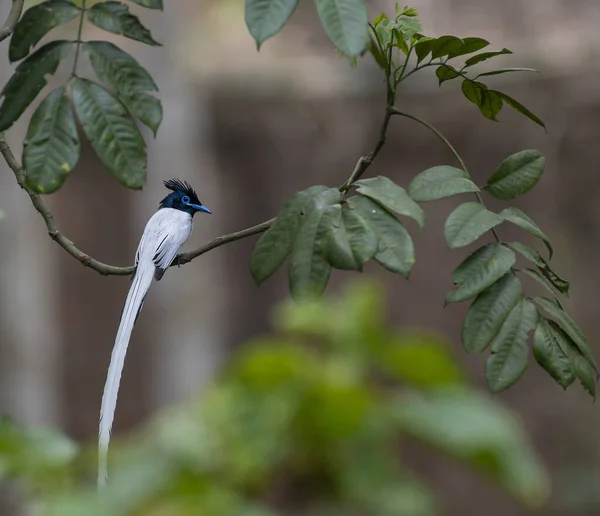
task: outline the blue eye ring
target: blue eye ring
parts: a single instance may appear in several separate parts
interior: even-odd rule
[[[188,204],[190,202],[190,198],[186,195],[184,195],[181,200],[183,204]]]

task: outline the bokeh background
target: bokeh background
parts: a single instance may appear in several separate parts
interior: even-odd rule
[[[215,215],[198,217],[188,250],[216,236],[248,227],[273,216],[292,193],[311,184],[341,185],[359,157],[373,149],[385,103],[383,84],[374,64],[363,58],[356,69],[337,56],[318,22],[312,2],[304,1],[283,31],[258,52],[244,24],[243,0],[179,0],[166,3],[164,14],[130,6],[164,46],[158,48],[112,36],[86,24],[84,39],[113,39],[154,74],[166,114],[156,140],[145,130],[149,145],[148,183],[142,192],[127,191],[102,167],[89,146],[64,187],[48,200],[64,233],[95,258],[116,265],[130,265],[143,227],[164,194],[162,180],[174,177],[189,180]],[[487,120],[461,95],[460,84],[448,83],[439,88],[432,70],[421,71],[404,84],[397,105],[437,126],[459,150],[476,181],[482,183],[506,155],[535,147],[547,157],[546,171],[535,192],[518,199],[517,205],[537,221],[555,244],[554,270],[571,281],[571,299],[565,304],[596,350],[600,248],[600,30],[600,5],[597,0],[414,0],[427,35],[482,36],[495,48],[509,47],[516,55],[496,57],[495,66],[533,66],[544,73],[491,76],[489,83],[521,101],[546,122],[548,133],[505,107],[497,124]],[[122,305],[130,284],[126,277],[103,277],[81,266],[48,238],[43,224],[4,162],[0,162],[0,207],[7,216],[0,223],[0,409],[25,425],[53,425],[77,440],[88,441],[96,437],[100,399]],[[114,434],[133,428],[159,408],[183,400],[207,384],[239,344],[269,329],[269,307],[288,296],[285,269],[257,289],[247,269],[255,237],[216,249],[180,269],[173,269],[153,287],[134,331],[122,381]],[[542,515],[600,515],[600,411],[578,385],[564,392],[534,363],[517,386],[495,398],[516,411],[553,478],[553,500]],[[436,329],[452,341],[473,382],[485,388],[482,356],[469,356],[460,349],[460,327],[468,304],[442,308],[443,296],[452,287],[450,272],[465,257],[465,250],[447,251],[443,237],[443,222],[457,199],[425,205],[429,223],[421,233],[412,227],[418,259],[409,282],[372,265],[364,273],[383,278],[389,295],[388,318],[397,327]],[[478,515],[481,506],[489,516],[520,516],[528,513],[496,490],[448,462],[428,457],[419,470],[437,489],[450,515]],[[393,118],[386,147],[368,173],[386,175],[405,187],[415,174],[433,165],[454,164],[451,154],[425,129],[407,119]],[[6,136],[17,156],[20,152],[31,109]],[[0,83],[4,84],[11,74],[7,40],[0,45]],[[371,18],[383,10],[393,13],[393,1],[367,1]],[[333,292],[353,275],[336,271],[328,289]],[[72,23],[53,32],[50,37],[71,38],[75,27]],[[501,228],[504,238],[526,238],[517,229]],[[66,65],[49,83],[64,81],[70,71]],[[6,17],[11,1],[0,0],[0,20]]]

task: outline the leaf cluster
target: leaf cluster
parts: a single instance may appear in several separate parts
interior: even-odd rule
[[[139,189],[145,184],[147,164],[146,144],[134,119],[149,127],[155,135],[162,119],[162,104],[152,93],[158,89],[150,74],[131,56],[114,44],[104,41],[86,41],[81,40],[83,24],[86,20],[100,29],[151,45],[159,45],[126,4],[117,1],[95,2],[90,8],[80,7],[67,0],[47,0],[29,8],[17,24],[10,41],[9,58],[11,62],[20,61],[15,72],[0,93],[0,132],[10,128],[35,100],[47,84],[47,76],[56,73],[61,62],[75,52],[73,70],[67,83],[56,88],[46,95],[33,113],[24,143],[22,161],[26,176],[26,184],[34,192],[47,194],[55,192],[61,187],[80,158],[81,142],[77,121],[103,164],[125,187]],[[34,47],[52,30],[76,19],[80,21],[77,39],[52,41],[33,51]],[[93,69],[100,83],[77,76],[77,66],[81,51],[89,57]],[[134,0],[138,5],[153,9],[163,9],[162,0]]]
[[[385,516],[436,516],[441,506],[429,486],[400,459],[406,438],[424,443],[435,454],[442,454],[508,492],[519,503],[536,508],[548,498],[548,479],[516,419],[498,403],[468,387],[447,343],[433,334],[398,332],[388,327],[381,318],[383,299],[376,285],[355,283],[341,297],[283,304],[276,312],[276,333],[255,340],[241,347],[219,380],[198,399],[160,415],[149,427],[137,432],[114,448],[111,481],[100,494],[78,479],[68,487],[42,490],[41,514],[79,515],[172,514],[241,514],[270,515],[375,514]],[[44,448],[27,441],[36,454],[14,454],[0,425],[0,462],[11,458],[18,467],[12,475],[26,485],[43,487],[50,479],[38,476],[40,459],[50,462],[57,477],[78,469],[81,479],[88,467],[85,450],[73,459],[70,446],[64,449],[64,438],[54,434],[43,440]],[[280,503],[281,493],[292,493],[293,498],[302,501],[295,511]]]

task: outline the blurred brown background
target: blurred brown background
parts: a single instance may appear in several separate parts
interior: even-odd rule
[[[62,190],[48,199],[65,234],[92,256],[111,264],[130,265],[143,227],[165,193],[161,181],[175,176],[191,181],[214,216],[196,216],[196,228],[187,250],[218,235],[253,225],[273,216],[293,191],[318,183],[336,186],[346,179],[358,158],[374,146],[385,101],[379,74],[367,58],[355,69],[337,57],[318,23],[312,2],[303,1],[287,27],[258,52],[244,25],[243,0],[179,0],[166,3],[164,15],[131,6],[165,47],[153,48],[114,37],[86,24],[85,39],[113,39],[152,72],[160,88],[165,117],[155,141],[146,130],[149,145],[148,186],[141,192],[126,191],[104,170],[89,148]],[[413,0],[428,35],[478,36],[490,40],[493,49],[510,48],[516,55],[499,57],[488,66],[526,66],[540,69],[544,74],[491,76],[489,83],[517,98],[546,122],[549,134],[505,106],[498,124],[485,120],[460,92],[460,84],[446,83],[440,90],[431,69],[412,76],[399,94],[398,106],[434,124],[453,142],[480,185],[508,153],[537,147],[547,158],[546,174],[534,192],[519,199],[517,205],[537,221],[555,244],[555,270],[572,282],[571,299],[567,306],[596,349],[600,246],[600,144],[600,3],[595,0]],[[55,425],[76,439],[92,440],[96,437],[99,405],[113,341],[129,281],[121,277],[103,277],[77,263],[46,236],[44,226],[3,161],[0,165],[0,207],[7,216],[0,223],[0,408],[25,424]],[[179,269],[173,269],[151,291],[133,336],[121,388],[114,432],[127,431],[161,406],[184,399],[210,380],[236,345],[268,328],[269,306],[288,295],[285,270],[257,289],[247,269],[255,237],[220,248]],[[520,384],[497,397],[518,412],[554,480],[553,502],[541,515],[600,515],[600,412],[577,385],[565,393],[533,362]],[[483,356],[467,356],[460,346],[460,327],[467,305],[442,307],[444,295],[451,287],[450,271],[466,256],[465,250],[447,251],[443,237],[443,221],[458,199],[425,205],[429,223],[422,232],[409,223],[417,247],[417,263],[409,282],[370,265],[365,272],[383,278],[390,298],[389,317],[398,326],[435,328],[452,340],[473,381],[484,387]],[[407,119],[393,118],[386,147],[368,173],[386,175],[405,187],[415,174],[432,165],[454,164],[452,156],[431,133]],[[417,470],[435,483],[452,516],[478,515],[511,516],[527,514],[502,495],[452,466],[427,456],[418,458]],[[32,110],[6,135],[17,156]],[[0,83],[4,84],[10,75],[6,41],[0,45]],[[393,1],[368,1],[371,17],[383,10],[393,13]],[[525,233],[503,226],[502,237],[529,240]],[[335,273],[329,292],[352,275]],[[72,38],[71,24],[50,35]],[[0,20],[5,18],[11,0],[0,0]],[[69,70],[67,65],[49,83],[64,81]]]

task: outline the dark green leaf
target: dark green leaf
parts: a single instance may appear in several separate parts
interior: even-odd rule
[[[548,249],[550,258],[552,258],[553,253],[553,249],[548,238],[531,218],[528,217],[525,213],[518,209],[513,207],[504,209],[499,215],[504,219],[516,225],[527,231],[532,235],[542,240]]]
[[[460,49],[464,45],[463,40],[454,36],[446,35],[438,38],[433,42],[431,50],[432,58],[438,58],[443,57],[452,53]]]
[[[447,244],[450,249],[466,246],[474,242],[481,236],[488,231],[503,222],[503,219],[498,215],[487,210],[481,203],[475,202],[468,202],[460,205],[450,214],[446,221],[444,231]]]
[[[280,31],[296,9],[298,5],[299,0],[246,0],[245,9],[245,19],[249,31],[255,40],[259,49],[263,42]]]
[[[18,65],[15,72],[5,86],[0,94],[4,99],[0,109],[0,132],[5,131],[16,121],[37,96],[46,84],[45,76],[56,72],[61,59],[65,57],[72,48],[72,43],[65,41],[55,41],[45,45]]]
[[[558,305],[562,307],[556,296],[557,295],[551,282],[544,276],[539,272],[537,270],[528,268],[521,271],[526,274],[532,278],[544,287],[547,291],[553,295]]]
[[[573,368],[576,378],[578,378],[581,384],[595,400],[596,374],[593,367],[581,353],[576,344],[571,338],[555,321],[547,320],[554,333],[556,340],[562,351],[569,359]]]
[[[296,299],[321,295],[326,288],[330,273],[331,266],[326,259],[328,238],[328,231],[334,221],[335,209],[341,198],[341,194],[338,189],[328,189],[313,197],[311,208],[305,216],[293,245],[289,270],[289,285],[292,296]]]
[[[63,86],[50,93],[38,107],[32,117],[24,143],[23,154],[23,165],[26,171],[26,183],[33,190],[39,193],[51,193],[59,189],[65,181],[67,176],[76,164],[80,155],[80,143],[73,111],[68,99],[65,94],[65,87]]]
[[[477,75],[476,78],[486,76],[491,76],[496,75],[513,72],[529,72],[540,73],[538,70],[530,68],[504,68],[482,73]]]
[[[545,159],[542,154],[535,150],[525,150],[509,156],[501,163],[498,169],[489,179],[484,189],[494,197],[503,200],[510,200],[529,191],[538,183],[544,171]]]
[[[127,118],[127,112],[120,102],[101,86],[86,79],[76,78],[71,84],[72,99],[79,119],[88,138],[99,158],[108,169],[124,186],[134,189],[140,189],[145,184],[146,176],[146,163],[147,159],[145,143],[136,125]]]
[[[87,17],[90,22],[103,30],[151,45],[158,46],[162,45],[152,38],[150,31],[143,26],[137,17],[129,12],[129,7],[121,2],[113,1],[108,1],[94,4],[87,13]]]
[[[563,350],[564,346],[569,346],[569,343],[562,332],[557,331],[551,326],[547,320],[543,318],[539,318],[538,324],[535,333],[533,351],[536,360],[544,370],[546,370],[556,381],[559,385],[565,389],[572,384],[575,378],[575,372],[572,364],[568,356]]]
[[[105,41],[92,41],[84,44],[83,49],[90,57],[93,69],[96,74],[102,82],[119,92],[133,93],[138,92],[153,91],[157,91],[158,89],[154,81],[148,72],[131,56],[112,43]]]
[[[590,350],[589,345],[585,336],[581,330],[570,316],[556,304],[547,298],[533,297],[533,301],[545,311],[552,316],[556,318],[560,326],[573,341],[580,352],[594,369],[598,373],[598,369],[594,357]]]
[[[408,195],[404,189],[386,177],[382,176],[368,179],[360,180],[355,183],[358,192],[378,202],[388,209],[402,215],[408,216],[412,218],[418,223],[420,228],[423,228],[425,224],[425,214],[421,207]]]
[[[452,67],[448,65],[442,65],[436,69],[436,75],[439,80],[439,85],[446,81],[454,79],[460,76],[459,72]]]
[[[552,285],[561,293],[568,297],[569,287],[570,287],[569,283],[558,276],[549,266],[539,253],[530,247],[519,242],[510,242],[508,245],[527,259],[536,264],[538,268],[545,278],[549,280]]]
[[[147,8],[154,9],[163,10],[163,0],[129,0],[139,5]]]
[[[488,397],[475,392],[456,389],[448,389],[428,394],[409,393],[400,397],[393,408],[393,414],[402,431],[421,442],[440,450],[462,461],[503,485],[515,496],[530,507],[541,506],[550,494],[550,481],[527,441],[519,424],[508,411]]]
[[[500,51],[488,52],[482,53],[474,56],[466,60],[465,67],[469,67],[481,62],[499,55],[512,54],[513,52],[505,48]]]
[[[54,28],[70,21],[80,14],[80,10],[72,3],[67,0],[49,0],[33,6],[27,10],[16,26],[11,38],[9,50],[9,61],[14,62],[24,58],[29,54],[31,48],[37,44],[48,32]]]
[[[535,328],[538,316],[535,308],[531,302],[525,299],[521,299],[512,310],[502,325],[498,334],[494,339],[491,349],[492,355],[486,360],[486,378],[489,386],[496,393],[511,387],[522,375],[527,368],[528,356],[528,332]]]
[[[546,127],[543,121],[528,109],[513,98],[503,93],[498,91],[494,91],[495,94],[502,99],[502,101],[537,124],[544,128],[546,131]]]
[[[391,272],[401,274],[408,278],[415,262],[414,246],[411,237],[402,224],[389,212],[379,204],[364,196],[356,196],[347,200],[350,207],[360,213],[371,225],[378,238],[378,247],[375,259],[379,264]]]
[[[150,75],[134,58],[111,43],[102,41],[94,41],[83,44],[83,49],[90,57],[93,69],[102,82],[117,91],[117,96],[131,114],[136,117],[143,123],[152,129],[155,135],[162,120],[162,106],[160,101],[154,97],[144,92],[151,91],[156,91],[158,88]]]
[[[497,121],[496,115],[501,111],[503,105],[502,100],[498,94],[492,90],[488,90],[486,85],[482,83],[466,79],[462,82],[462,90],[465,97],[479,107],[481,113],[487,118],[494,121]]]
[[[483,352],[497,335],[511,312],[523,297],[523,291],[521,283],[515,275],[509,272],[502,277],[488,289],[480,293],[472,303],[463,323],[462,332],[462,342],[468,353]]]
[[[307,208],[311,203],[313,198],[327,190],[325,186],[317,185],[296,193],[287,201],[268,230],[260,238],[252,254],[250,266],[251,273],[258,286],[277,270],[291,252],[294,240],[295,240],[303,218],[306,216]]]
[[[316,0],[318,13],[326,32],[333,43],[340,52],[349,57],[354,57],[360,54],[367,48],[369,43],[368,24],[368,18],[366,6],[363,0]]]
[[[418,64],[429,55],[436,40],[433,38],[422,38],[414,47],[417,58],[417,64]]]
[[[137,118],[153,131],[155,137],[158,129],[162,121],[163,113],[162,105],[160,100],[153,96],[145,93],[123,93],[119,95],[119,99],[125,106],[131,115]]]
[[[478,249],[466,258],[453,272],[453,281],[459,287],[456,291],[449,293],[446,297],[445,304],[461,302],[474,297],[492,285],[509,271],[516,261],[516,257],[513,252],[497,243],[492,243]]]
[[[382,70],[387,70],[387,58],[383,54],[376,41],[371,37],[370,43],[369,50],[376,62]]]
[[[331,209],[333,224],[328,227],[328,246],[326,258],[331,265],[339,269],[362,271],[362,266],[376,254],[378,247],[378,238],[370,224],[359,211],[350,209],[348,203],[344,203],[343,208],[339,204]]]
[[[408,194],[416,201],[420,202],[431,201],[463,193],[478,192],[479,188],[470,180],[468,175],[465,171],[451,166],[437,166],[426,170],[416,176],[411,182],[408,188]]]
[[[463,45],[457,50],[449,55],[449,59],[468,54],[475,52],[482,49],[489,45],[489,42],[481,38],[475,37],[468,37],[463,39]]]

